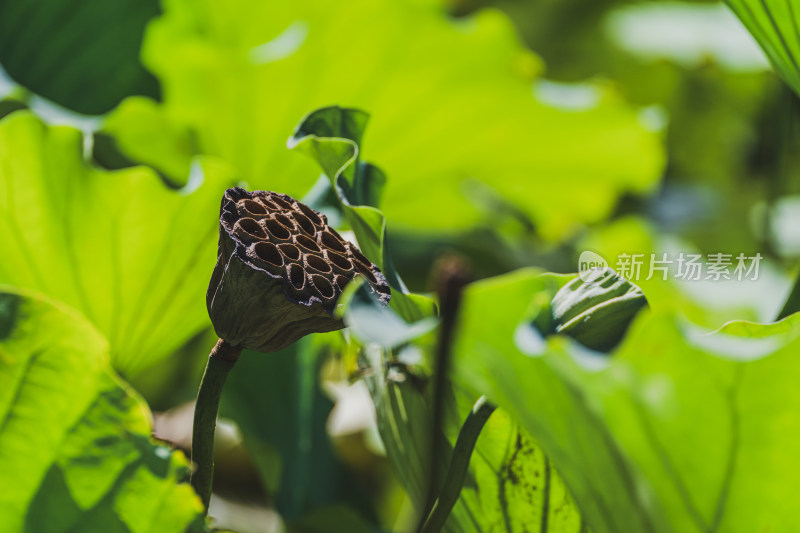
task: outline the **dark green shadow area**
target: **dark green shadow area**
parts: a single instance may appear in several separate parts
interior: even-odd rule
[[[8,338],[14,330],[18,321],[21,298],[18,294],[0,293],[0,340]]]
[[[54,0],[16,0],[12,1],[0,1],[0,64],[14,81],[35,93],[77,112],[87,114],[101,114],[109,111],[125,97],[131,95],[141,95],[160,98],[159,81],[141,65],[139,58],[144,29],[147,23],[160,12],[158,0],[126,0],[110,2],[99,0],[85,0],[77,3]]]

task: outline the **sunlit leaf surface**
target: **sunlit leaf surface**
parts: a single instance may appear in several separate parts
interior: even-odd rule
[[[148,28],[143,56],[163,84],[166,117],[195,128],[199,152],[219,155],[235,164],[252,186],[302,196],[317,176],[305,160],[282,149],[287,132],[310,109],[333,105],[359,107],[374,116],[366,141],[366,157],[379,162],[389,178],[384,195],[386,217],[405,228],[458,229],[471,225],[499,201],[513,203],[534,219],[547,236],[570,234],[578,222],[600,220],[609,213],[621,191],[648,191],[660,174],[662,156],[658,137],[638,123],[636,113],[601,87],[580,109],[557,109],[540,103],[533,97],[532,81],[541,69],[538,60],[520,46],[507,18],[490,10],[465,20],[447,20],[437,2],[356,1],[340,4],[311,0],[281,4],[243,0],[222,4],[171,0],[165,3],[165,14]],[[140,161],[153,162],[141,140],[127,138],[128,127],[118,122],[112,129],[127,153]],[[140,119],[130,114],[131,130],[141,131]]]
[[[204,295],[216,255],[219,201],[232,176],[220,164],[205,159],[193,167],[194,180],[183,190],[170,190],[152,170],[140,167],[110,173],[93,167],[84,160],[81,134],[72,128],[46,126],[29,112],[15,112],[0,122],[0,241],[4,245],[0,260],[0,282],[30,288],[76,307],[92,321],[109,340],[113,366],[129,376],[165,357],[208,324]]]
[[[470,469],[458,500],[445,526],[448,532],[501,532],[576,533],[586,527],[577,508],[552,464],[528,433],[503,410],[497,410],[491,415],[478,440],[470,461]],[[423,320],[409,327],[390,309],[375,310],[377,303],[359,295],[367,291],[357,291],[350,303],[345,318],[353,336],[366,344],[362,363],[367,366],[366,382],[375,404],[378,427],[389,458],[399,479],[417,508],[421,507],[431,469],[426,466],[429,446],[428,433],[431,422],[430,386],[426,377],[409,368],[403,369],[403,362],[412,360],[411,355],[400,353],[390,354],[381,350],[375,340],[380,338],[412,340],[414,333],[418,336],[430,330]],[[453,405],[448,414],[447,440],[439,434],[444,463],[435,465],[433,469],[442,476],[461,425],[478,397],[474,393],[457,387],[454,391]],[[382,322],[371,318],[370,313],[383,317]]]
[[[357,239],[361,251],[382,270],[392,290],[390,305],[407,321],[417,320],[431,314],[433,305],[429,299],[409,292],[394,268],[386,241],[386,218],[375,204],[380,194],[374,191],[381,189],[385,181],[383,174],[380,169],[361,160],[360,144],[368,118],[367,114],[359,110],[329,107],[312,112],[301,121],[289,142],[290,147],[307,154],[318,163],[323,172],[327,176],[339,202],[339,208],[344,214]]]
[[[177,483],[188,474],[188,464],[180,455],[150,440],[150,414],[144,402],[114,375],[108,365],[108,345],[101,335],[80,315],[42,299],[7,288],[0,288],[0,474],[0,522],[4,531],[61,533],[71,531],[93,533],[183,533],[201,510],[201,503],[188,484]]]
[[[460,497],[446,523],[445,530],[449,532],[475,532],[512,533],[532,531],[539,533],[578,533],[585,526],[579,512],[556,470],[527,432],[511,419],[504,410],[497,410],[489,419],[478,440],[470,462],[470,469],[461,492]],[[422,506],[427,480],[431,472],[426,466],[428,443],[427,433],[431,422],[431,400],[420,377],[404,373],[395,366],[385,367],[380,351],[368,350],[367,364],[371,373],[366,380],[376,408],[379,430],[396,474],[417,508]],[[475,398],[473,394],[459,391],[459,409],[448,410],[448,441],[439,435],[444,460],[448,461],[458,430]],[[436,464],[435,468],[442,477],[447,464]]]
[[[794,450],[792,435],[800,434],[800,393],[796,387],[797,351],[800,340],[800,316],[794,315],[781,323],[762,325],[737,321],[712,334],[672,314],[645,314],[637,320],[621,346],[609,358],[586,350],[562,336],[531,343],[528,324],[537,307],[537,295],[551,290],[554,278],[526,270],[474,284],[467,292],[460,339],[456,349],[458,382],[484,393],[504,407],[534,436],[558,469],[594,532],[642,531],[659,533],[789,531],[800,528],[800,522],[785,494],[791,491],[800,471],[800,460]]]
[[[330,179],[340,205],[365,254],[381,266],[393,289],[390,309],[378,309],[376,302],[357,289],[350,300],[345,320],[354,335],[367,345],[369,339],[382,339],[383,345],[406,342],[431,330],[431,302],[421,296],[403,293],[405,287],[391,264],[385,241],[385,221],[381,211],[370,205],[360,205],[374,201],[375,176],[380,176],[380,170],[360,159],[359,149],[367,119],[366,114],[355,110],[332,107],[314,112],[303,120],[290,141],[290,145],[308,154],[317,161]],[[522,531],[534,513],[543,532],[576,531],[581,521],[557,480],[551,486],[547,461],[535,445],[505,418],[505,422],[494,422],[487,432],[490,436],[479,441],[475,455],[480,477],[472,480],[447,523],[447,531]],[[404,487],[417,508],[421,507],[430,470],[425,459],[429,447],[430,399],[423,382],[418,382],[389,363],[394,357],[374,345],[367,348],[362,361],[368,368],[367,384],[375,404],[378,426],[389,458]],[[547,518],[542,522],[542,514],[549,516],[548,502],[552,491],[560,491],[555,499],[560,498],[566,529],[548,529]],[[453,412],[455,433],[474,399],[467,398],[462,410]],[[517,506],[512,502],[521,497],[527,501],[537,492],[548,495],[538,504]],[[440,435],[443,457],[449,457],[451,444]],[[438,464],[433,468],[444,473],[447,464]],[[491,498],[481,498],[481,491],[493,493]],[[497,498],[498,490],[510,499]]]
[[[521,533],[525,532],[546,533],[577,533],[586,531],[581,515],[554,466],[527,432],[509,417],[505,410],[497,410],[490,418],[483,430],[475,450],[471,464],[474,474],[474,480],[465,484],[457,510],[470,517],[471,525],[465,528],[464,532]]]

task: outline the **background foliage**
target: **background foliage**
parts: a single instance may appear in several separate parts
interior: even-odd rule
[[[276,354],[244,353],[223,396],[213,515],[215,525],[242,533],[273,531],[408,531],[416,521],[431,475],[442,475],[463,420],[481,394],[499,405],[479,438],[463,489],[445,529],[452,532],[791,531],[800,528],[788,498],[800,468],[791,444],[798,430],[793,357],[799,331],[791,297],[782,322],[774,322],[790,289],[800,247],[797,225],[799,10],[783,0],[710,2],[515,0],[296,2],[85,2],[0,1],[0,387],[0,479],[0,522],[11,531],[201,531],[200,504],[186,483],[187,403],[193,399],[204,359],[214,342],[203,301],[216,253],[218,201],[234,183],[288,193],[321,210],[383,270],[393,289],[392,306],[381,311],[355,286],[343,300],[347,332],[314,336]],[[758,282],[639,281],[651,305],[612,354],[603,358],[560,336],[541,338],[529,324],[569,276],[585,248],[614,261],[619,253],[761,253],[764,257]],[[476,281],[466,291],[445,398],[445,422],[433,435],[443,463],[426,463],[434,406],[430,382],[438,330],[430,269],[445,250],[467,258]]]

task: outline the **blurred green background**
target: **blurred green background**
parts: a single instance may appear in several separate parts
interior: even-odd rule
[[[393,264],[411,292],[430,293],[432,264],[445,252],[457,252],[467,259],[477,280],[531,266],[557,273],[576,272],[579,252],[593,249],[614,265],[618,253],[760,253],[764,257],[757,283],[641,281],[654,310],[675,309],[711,330],[733,319],[772,321],[788,295],[800,256],[800,129],[798,97],[777,77],[758,45],[726,6],[718,2],[579,0],[352,1],[344,5],[312,0],[294,3],[126,0],[105,1],[0,0],[0,161],[3,181],[34,198],[23,205],[7,193],[3,207],[11,221],[0,227],[0,283],[33,289],[80,310],[109,341],[111,363],[155,411],[154,435],[186,450],[189,446],[192,401],[208,351],[215,341],[202,301],[215,258],[217,205],[223,189],[235,183],[287,193],[323,209],[332,206],[332,192],[311,159],[285,147],[296,124],[310,111],[330,104],[362,109],[371,115],[360,154],[387,175],[379,194]],[[246,352],[223,396],[213,511],[219,525],[244,533],[282,530],[328,531],[332,520],[341,531],[389,531],[408,521],[413,509],[378,434],[374,409],[351,346],[337,333],[313,337],[269,358]],[[418,354],[405,355],[425,374],[428,367]],[[112,254],[98,253],[108,241],[117,243]],[[578,530],[570,518],[557,531]],[[460,411],[470,402],[454,393]]]

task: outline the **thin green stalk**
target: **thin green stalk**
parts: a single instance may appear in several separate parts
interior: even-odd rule
[[[213,470],[214,438],[218,408],[222,390],[228,374],[235,364],[242,350],[241,347],[235,347],[220,339],[211,351],[204,374],[202,378],[195,407],[191,456],[196,467],[191,477],[191,484],[201,498],[206,514],[208,509],[212,489],[213,477]]]
[[[496,408],[496,406],[488,402],[485,396],[481,396],[478,400],[469,414],[459,432],[449,467],[439,496],[426,520],[420,529],[420,533],[438,533],[444,525],[459,497],[468,469],[471,457],[481,431],[487,421]]]
[[[461,258],[451,254],[440,259],[436,266],[437,288],[440,310],[440,324],[434,363],[432,385],[432,410],[431,423],[428,433],[428,452],[426,458],[426,468],[429,474],[423,500],[423,506],[418,518],[417,531],[419,531],[433,506],[437,498],[438,489],[440,485],[437,466],[443,462],[440,443],[438,437],[443,431],[445,419],[446,397],[449,387],[448,378],[452,354],[452,346],[454,341],[463,291],[469,276],[466,266]]]

